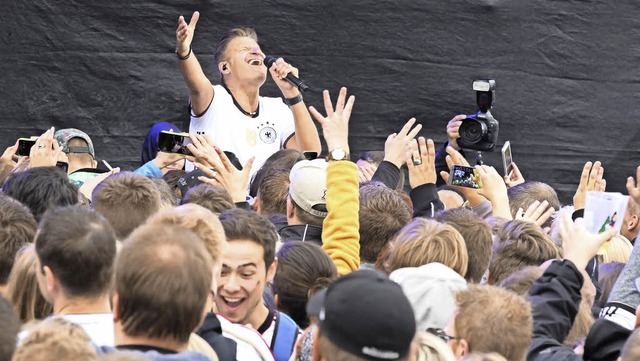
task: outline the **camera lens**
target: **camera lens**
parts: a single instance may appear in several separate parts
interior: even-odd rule
[[[486,124],[475,119],[465,119],[460,126],[459,133],[461,140],[468,144],[474,144],[480,142],[487,133],[487,128]]]

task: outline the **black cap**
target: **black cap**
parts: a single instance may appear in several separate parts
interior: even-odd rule
[[[416,323],[411,305],[399,285],[387,278],[384,274],[369,270],[358,270],[338,279],[325,290],[312,297],[312,304],[321,301],[319,313],[319,326],[322,334],[338,347],[350,353],[369,360],[395,360],[406,357],[410,350],[410,346],[416,332]]]

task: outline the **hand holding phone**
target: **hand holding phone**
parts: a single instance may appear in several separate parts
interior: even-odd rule
[[[475,168],[459,165],[454,165],[450,168],[449,181],[449,185],[456,186],[478,189],[482,188],[482,182],[478,173]]]
[[[18,143],[18,147],[16,153],[16,155],[21,156],[29,156],[31,148],[32,148],[35,143],[37,139],[37,137],[32,137],[30,138],[19,138]]]
[[[502,156],[504,173],[505,177],[510,177],[512,172],[513,172],[513,162],[510,141],[506,141],[503,147],[502,148]]]

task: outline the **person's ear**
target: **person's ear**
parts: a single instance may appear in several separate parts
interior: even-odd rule
[[[277,293],[275,294],[274,295],[274,302],[276,306],[276,308],[279,308],[279,297]]]
[[[277,257],[273,260],[275,261],[272,263],[267,271],[267,282],[273,282],[274,277],[276,272],[278,260]]]
[[[260,196],[258,195],[256,195],[255,199],[254,197],[253,210],[256,211],[259,215],[261,210],[260,201]]]
[[[58,281],[56,277],[48,266],[44,266],[41,270],[44,276],[45,285],[47,294],[51,295],[55,293],[58,289]]]
[[[295,207],[293,207],[292,201],[290,197],[288,197],[287,200],[287,219],[293,219],[295,216]]]
[[[469,354],[469,347],[467,341],[463,339],[459,339],[455,340],[452,340],[450,345],[456,359],[461,359],[467,355]]]
[[[628,225],[628,230],[632,230],[638,226],[639,217],[637,215],[633,215],[632,217],[631,215]]]
[[[226,62],[222,62],[220,63],[219,63],[218,67],[221,74],[229,74],[230,70],[229,71],[228,63]]]

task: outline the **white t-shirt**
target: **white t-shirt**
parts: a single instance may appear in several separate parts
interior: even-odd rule
[[[81,326],[90,337],[94,344],[98,346],[114,346],[114,327],[113,314],[109,313],[103,314],[71,314],[59,315],[66,320],[78,325]]]
[[[253,118],[246,115],[237,108],[230,93],[222,85],[214,85],[214,98],[205,113],[197,118],[192,112],[189,133],[203,134],[215,142],[221,150],[233,152],[243,166],[250,157],[255,156],[251,174],[258,170],[269,156],[283,148],[287,140],[294,134],[295,130],[293,115],[288,106],[279,98],[259,97],[258,117]]]

